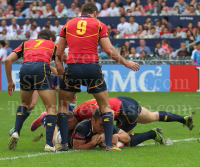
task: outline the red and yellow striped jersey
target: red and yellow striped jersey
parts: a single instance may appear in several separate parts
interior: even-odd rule
[[[97,19],[93,18],[88,15],[82,15],[81,17],[75,18],[71,20],[63,26],[63,27],[60,33],[60,36],[66,38],[68,45],[69,49],[68,58],[68,63],[85,63],[98,62],[98,51],[97,51],[99,39],[103,37],[108,37],[108,30],[105,24],[101,22]]]

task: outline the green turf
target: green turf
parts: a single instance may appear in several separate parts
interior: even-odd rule
[[[59,166],[77,166],[81,167],[86,166],[105,166],[103,167],[112,166],[110,167],[117,166],[151,167],[155,166],[168,167],[176,167],[191,166],[195,167],[199,166],[200,148],[200,144],[196,141],[189,141],[177,142],[170,146],[148,145],[131,148],[126,148],[119,152],[108,152],[100,150],[80,151],[73,151],[68,153],[52,154],[47,154],[34,157],[24,158],[22,156],[33,155],[43,153],[45,142],[45,136],[38,142],[32,142],[34,137],[45,131],[42,127],[35,132],[30,132],[30,126],[33,120],[38,117],[41,112],[45,110],[40,99],[35,109],[24,124],[18,144],[17,150],[14,152],[8,150],[8,143],[9,139],[8,132],[13,127],[15,119],[15,111],[17,107],[17,103],[20,103],[20,93],[15,91],[12,97],[8,96],[7,92],[0,91],[0,124],[1,122],[0,130],[0,167],[3,166],[27,167],[32,166],[44,167]],[[109,93],[110,97],[121,96],[128,96],[134,98],[143,106],[153,111],[158,110],[169,111],[182,115],[186,115],[191,114],[192,111],[196,111],[196,115],[194,116],[195,128],[190,132],[187,127],[183,127],[181,123],[161,123],[157,122],[144,125],[138,124],[134,132],[143,132],[159,126],[163,129],[165,138],[169,138],[173,140],[192,138],[200,138],[200,93],[119,93]],[[78,104],[83,102],[92,98],[92,96],[85,93],[80,93],[78,96]],[[11,157],[19,157],[18,159],[8,160],[2,160],[1,158],[8,158]],[[16,101],[16,103],[12,106],[10,101]],[[152,143],[153,140],[145,142],[146,143]]]

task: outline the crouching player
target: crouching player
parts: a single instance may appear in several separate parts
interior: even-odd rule
[[[78,123],[73,132],[71,135],[71,137],[69,145],[70,146],[74,149],[79,150],[86,150],[94,148],[96,145],[100,144],[105,141],[104,131],[102,123],[102,115],[100,111],[96,109],[91,119],[87,119],[79,123]],[[120,129],[116,126],[114,126],[113,131],[113,142],[112,142],[114,145],[119,141],[123,143],[128,143],[132,147],[137,145],[147,140],[152,139],[153,139],[161,144],[165,144],[164,138],[160,128],[156,128],[147,132],[142,133],[138,133],[132,134],[130,135],[121,129]],[[54,139],[56,143],[60,142],[61,138],[59,131]],[[117,147],[116,148],[117,150],[121,150]]]
[[[21,69],[20,70],[20,91],[22,102],[18,108],[16,114],[16,118],[15,131],[10,138],[8,146],[10,150],[15,150],[17,143],[19,139],[21,129],[24,122],[26,118],[29,104],[30,105],[34,91],[36,90],[41,98],[46,108],[48,114],[46,117],[46,143],[44,151],[51,152],[55,151],[55,147],[53,147],[52,140],[55,127],[56,123],[56,92],[54,88],[51,83],[54,82],[50,76],[50,62],[55,53],[56,47],[54,42],[56,37],[51,31],[47,30],[42,30],[38,35],[38,39],[35,39],[24,42],[17,48],[7,57],[5,61],[6,73],[8,81],[8,94],[11,95],[15,88],[15,85],[12,79],[12,62],[13,62],[22,57],[24,57],[24,61]]]

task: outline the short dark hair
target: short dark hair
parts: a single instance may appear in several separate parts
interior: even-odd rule
[[[126,20],[126,16],[125,15],[121,15],[120,19],[121,18],[125,18]]]
[[[177,29],[178,27],[182,29],[184,27],[181,25],[179,25],[178,24]]]
[[[5,46],[5,41],[0,41],[0,43],[4,48]]]
[[[169,19],[166,15],[165,17],[162,18],[167,21],[168,23]]]
[[[160,41],[156,41],[156,45],[158,44],[162,44],[161,43]]]
[[[144,50],[140,52],[143,53],[143,51],[146,55],[148,53]]]
[[[53,42],[57,39],[56,38],[55,34],[51,31],[46,29],[41,31],[40,31],[38,35],[38,39],[43,39],[50,40],[51,37]]]
[[[92,118],[94,118],[95,122],[96,121],[100,118],[102,117],[102,113],[98,107],[94,112]]]
[[[196,47],[198,45],[200,45],[200,41],[196,43]]]
[[[85,4],[84,4],[82,8],[82,13],[83,15],[88,14],[92,14],[96,11],[98,14],[98,10],[96,6],[96,5],[90,2],[89,2]]]
[[[169,30],[170,29],[166,26],[165,25],[164,30],[165,28]]]

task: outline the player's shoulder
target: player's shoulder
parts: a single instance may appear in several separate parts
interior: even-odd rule
[[[85,120],[84,120],[77,124],[76,129],[75,127],[76,131],[80,131],[89,132],[91,128],[91,119],[87,119]]]

